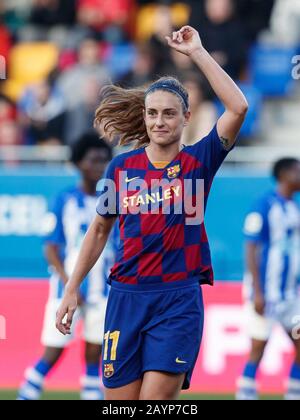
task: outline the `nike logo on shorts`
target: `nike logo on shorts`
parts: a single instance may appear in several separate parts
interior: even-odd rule
[[[185,364],[188,362],[181,360],[177,357],[176,359],[176,363],[181,364]]]

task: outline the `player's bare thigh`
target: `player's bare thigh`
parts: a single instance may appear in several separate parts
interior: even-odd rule
[[[140,395],[140,400],[177,400],[179,396],[185,377],[186,373],[180,374],[173,374],[165,372],[153,371],[149,371],[144,374]]]
[[[174,400],[178,399],[185,378],[185,374],[181,374],[177,375],[164,372],[150,371],[145,373],[142,380],[141,379],[133,382],[125,386],[117,388],[105,388],[105,400]]]
[[[142,380],[140,379],[122,387],[114,388],[105,388],[105,400],[139,400],[139,397],[142,384]]]

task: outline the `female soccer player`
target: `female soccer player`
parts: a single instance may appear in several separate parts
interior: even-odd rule
[[[102,189],[103,194],[98,202],[97,215],[86,236],[72,276],[67,285],[64,298],[57,314],[57,328],[64,334],[69,334],[73,316],[77,303],[76,297],[79,284],[101,255],[111,228],[118,216],[120,229],[120,243],[116,264],[111,271],[110,280],[111,288],[106,315],[103,360],[103,370],[106,399],[143,400],[157,400],[176,399],[181,389],[187,389],[198,354],[202,335],[203,323],[203,305],[200,284],[212,284],[213,280],[209,247],[203,221],[198,211],[202,204],[205,209],[210,188],[215,174],[232,147],[247,112],[247,102],[240,90],[203,47],[198,32],[190,26],[185,26],[167,39],[169,46],[182,53],[188,55],[205,75],[226,109],[209,135],[194,145],[181,149],[180,142],[184,127],[188,123],[190,116],[187,92],[177,80],[172,78],[162,78],[150,85],[148,89],[124,90],[114,86],[105,89],[102,102],[96,113],[96,122],[112,140],[118,134],[123,145],[134,142],[136,149],[113,158],[108,168]],[[200,179],[204,189],[196,194]]]

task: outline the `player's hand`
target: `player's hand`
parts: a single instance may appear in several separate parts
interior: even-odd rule
[[[197,50],[201,51],[203,48],[201,40],[199,34],[195,29],[190,26],[183,26],[179,31],[173,32],[172,37],[168,36],[166,37],[169,46],[177,51],[182,53],[188,56],[190,56]]]
[[[264,315],[265,307],[265,300],[262,294],[260,293],[256,293],[254,297],[254,307],[256,312],[260,315]]]
[[[63,300],[56,314],[56,328],[64,335],[71,334],[71,328],[73,317],[77,307],[77,292],[66,292],[63,298]]]

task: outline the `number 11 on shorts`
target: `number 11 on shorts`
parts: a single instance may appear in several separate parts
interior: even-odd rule
[[[112,340],[111,352],[110,359],[108,360],[114,361],[116,360],[117,354],[117,348],[120,335],[120,331],[116,331],[112,332],[108,331],[108,332],[104,334],[104,347],[103,360],[107,360],[108,358],[108,352],[109,340]]]

